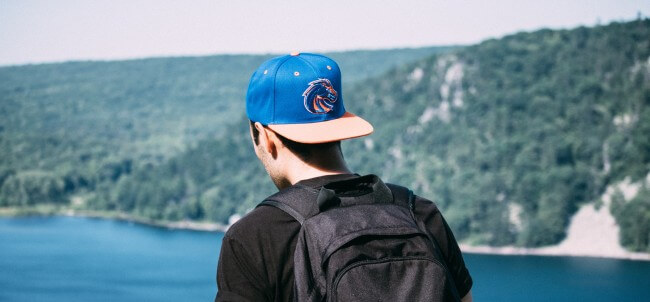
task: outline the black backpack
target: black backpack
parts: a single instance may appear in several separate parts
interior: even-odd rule
[[[401,186],[385,185],[375,174],[352,179],[329,183],[319,190],[299,185],[290,187],[271,196],[260,204],[277,207],[295,218],[302,226],[299,234],[294,256],[295,285],[293,295],[293,301],[460,301],[459,296],[435,240],[413,216],[414,197],[411,191]]]

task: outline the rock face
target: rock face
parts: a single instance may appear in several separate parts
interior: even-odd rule
[[[601,198],[602,204],[598,207],[592,203],[583,205],[572,218],[568,228],[566,238],[557,245],[539,248],[522,248],[510,246],[495,248],[496,247],[461,245],[461,249],[466,252],[510,254],[529,254],[542,255],[602,257],[641,260],[650,260],[650,254],[629,252],[620,245],[620,228],[610,210],[613,196],[619,193],[626,202],[636,197],[641,187],[650,185],[650,173],[644,181],[635,183],[628,178],[619,183],[609,186]]]
[[[619,245],[619,228],[614,218],[610,212],[608,206],[601,206],[598,210],[592,203],[581,207],[579,211],[574,215],[567,231],[567,237],[558,245],[551,248],[546,248],[547,251],[555,253],[569,253],[587,256],[625,258],[628,252]]]

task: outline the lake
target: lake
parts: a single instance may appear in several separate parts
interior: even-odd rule
[[[0,302],[23,301],[212,301],[216,292],[215,276],[217,260],[223,234],[158,228],[121,221],[86,218],[47,217],[0,218]],[[622,260],[571,257],[508,256],[466,254],[465,258],[475,283],[473,289],[475,301],[650,301],[650,262]]]

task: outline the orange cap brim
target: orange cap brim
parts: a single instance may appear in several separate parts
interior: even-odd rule
[[[275,132],[293,141],[301,143],[312,144],[336,141],[358,137],[369,135],[373,132],[373,127],[369,122],[347,111],[344,115],[337,119],[321,122],[298,124],[271,124],[267,127]]]

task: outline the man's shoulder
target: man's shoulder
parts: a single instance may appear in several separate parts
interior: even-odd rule
[[[415,197],[414,202],[414,208],[416,212],[417,215],[419,213],[424,214],[439,214],[440,212],[435,202],[431,200],[416,194],[413,192]],[[397,184],[392,183],[387,183],[387,185],[396,186],[402,186]],[[407,188],[409,187],[404,187]]]
[[[255,240],[261,237],[265,237],[275,235],[280,235],[284,233],[289,232],[296,228],[300,229],[300,225],[292,216],[277,208],[269,206],[259,206],[254,209],[245,215],[231,226],[227,231],[225,236],[231,238],[244,239],[249,238]]]
[[[414,193],[414,197],[413,213],[416,218],[423,221],[427,224],[433,224],[437,225],[441,223],[442,214],[435,202],[431,200]]]
[[[424,197],[419,196],[415,194],[415,203],[414,208],[417,209],[422,209],[422,212],[438,213],[440,212],[435,202]]]

